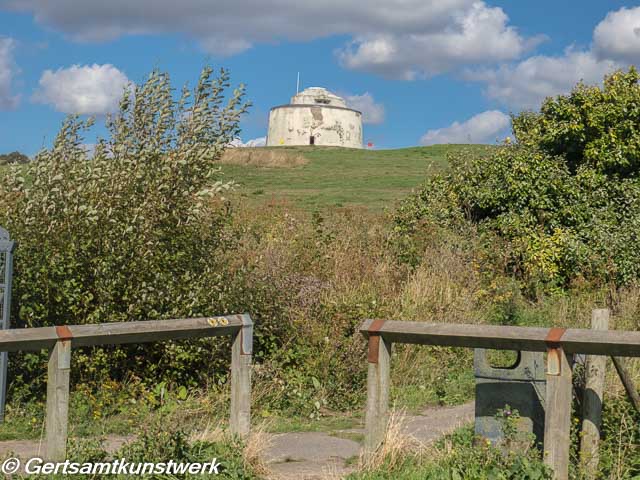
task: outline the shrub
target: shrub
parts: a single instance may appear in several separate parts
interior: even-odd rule
[[[0,165],[17,164],[23,164],[29,162],[29,157],[17,151],[5,154],[0,154]]]
[[[16,250],[13,325],[23,327],[127,321],[221,313],[217,292],[222,286],[215,259],[227,241],[222,233],[230,212],[219,194],[229,186],[219,180],[216,162],[227,144],[237,136],[239,118],[247,109],[242,85],[228,95],[229,75],[224,69],[215,77],[212,68],[205,67],[193,92],[185,88],[178,100],[174,98],[169,76],[155,70],[143,84],[125,90],[118,113],[106,119],[107,138],[100,139],[90,159],[83,144],[83,134],[94,122],[71,116],[65,121],[51,149],[41,151],[25,170],[15,168],[0,181],[0,224],[6,226],[20,245]],[[102,368],[118,373],[144,366],[152,372],[170,368],[179,382],[191,377],[194,364],[211,358],[211,350],[197,344],[166,344],[126,349],[110,349],[106,366],[99,353],[74,355],[75,362],[94,378],[99,376]],[[26,382],[29,375],[23,367],[19,373]]]
[[[600,449],[600,470],[605,478],[614,478],[618,479],[637,478],[640,474],[640,430],[638,426],[640,422],[640,414],[630,404],[626,398],[611,395],[605,398],[603,410],[602,443]]]
[[[597,284],[626,285],[640,277],[639,244],[636,232],[640,222],[640,182],[636,150],[640,137],[635,131],[640,111],[635,106],[640,95],[637,72],[633,68],[627,73],[618,72],[606,78],[603,88],[578,85],[571,94],[547,100],[539,113],[524,113],[512,119],[518,143],[497,147],[487,155],[471,156],[467,153],[451,158],[451,171],[427,180],[421,190],[404,202],[395,217],[397,242],[402,248],[417,252],[409,261],[418,262],[424,232],[438,228],[455,228],[461,231],[476,227],[485,244],[485,253],[509,275],[515,274],[534,295],[540,285],[546,290],[564,288],[584,279]]]
[[[544,465],[535,449],[530,450],[525,453],[506,453],[475,438],[473,432],[473,427],[467,427],[459,430],[449,437],[439,443],[435,449],[429,449],[425,452],[411,454],[405,451],[404,461],[400,462],[396,459],[394,465],[384,461],[376,470],[353,474],[347,478],[351,480],[454,480],[460,479],[487,480],[491,479],[510,480],[544,480],[553,478],[550,469]]]
[[[258,479],[256,468],[242,457],[246,447],[240,439],[223,436],[214,440],[199,440],[191,441],[183,430],[173,430],[155,425],[145,430],[134,440],[125,444],[112,454],[106,451],[101,441],[92,441],[72,442],[69,454],[69,461],[82,465],[88,463],[110,463],[116,460],[124,459],[129,464],[166,463],[170,461],[177,463],[205,463],[214,461],[219,464],[218,473],[184,474],[143,474],[136,475],[114,474],[112,478],[121,479],[136,478],[140,476],[151,479],[191,479],[202,478],[209,479],[218,478],[234,480],[247,480]],[[85,474],[72,475],[77,478],[89,480],[105,477],[97,472],[97,475]],[[65,478],[70,475],[56,474],[28,476],[30,478]],[[18,478],[28,478],[21,474]]]
[[[578,84],[570,94],[547,99],[544,103],[539,113],[526,113],[513,118],[514,133],[519,143],[526,145],[534,145],[553,155],[560,155],[564,157],[570,169],[575,172],[582,166],[586,166],[600,173],[625,177],[636,176],[640,168],[640,131],[638,127],[640,120],[640,73],[632,66],[628,72],[619,71],[605,78],[603,87]]]

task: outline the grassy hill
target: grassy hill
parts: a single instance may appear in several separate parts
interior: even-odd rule
[[[488,147],[477,145],[437,145],[426,147],[417,147],[389,150],[363,150],[334,147],[282,147],[240,148],[228,150],[223,158],[221,167],[225,180],[232,180],[239,185],[232,195],[241,197],[256,205],[271,203],[283,203],[309,210],[317,208],[359,206],[375,210],[381,210],[392,205],[419,185],[428,174],[447,168],[447,155],[455,150],[470,149],[480,152]],[[10,167],[0,165],[0,175]]]
[[[253,203],[286,202],[305,209],[341,206],[365,206],[369,208],[379,210],[391,205],[419,185],[428,173],[447,168],[447,153],[464,148],[482,149],[487,147],[463,145],[438,145],[427,147],[417,147],[389,150],[362,150],[333,147],[289,147],[233,149],[223,159],[222,169],[226,179],[233,180],[240,184],[236,194],[246,197]]]

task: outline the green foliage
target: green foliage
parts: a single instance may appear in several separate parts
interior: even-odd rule
[[[219,194],[229,187],[219,180],[216,162],[226,145],[237,135],[239,118],[247,109],[242,86],[228,94],[229,76],[223,69],[217,76],[206,66],[194,90],[183,89],[180,99],[175,100],[168,75],[154,71],[144,83],[125,91],[118,113],[105,121],[109,137],[99,140],[92,158],[86,157],[82,134],[94,123],[71,116],[65,121],[51,149],[41,151],[25,169],[14,169],[0,180],[0,221],[19,243],[15,258],[13,326],[24,327],[128,321],[222,313],[218,292],[223,288],[215,258],[228,242],[222,228],[228,223],[229,211]],[[124,372],[142,368],[150,374],[170,371],[172,380],[181,384],[193,377],[194,365],[214,364],[216,348],[204,347],[207,343],[197,342],[190,344],[168,344],[121,349],[109,348],[74,355],[74,371],[95,378],[105,373]],[[29,375],[23,367],[19,374],[31,386]],[[32,365],[42,365],[39,355]],[[25,365],[19,359],[11,365]]]
[[[513,409],[507,404],[503,409],[499,409],[495,417],[498,419],[503,435],[506,440],[514,440],[519,431],[518,427],[520,416],[518,409]]]
[[[156,427],[155,429],[145,432],[133,442],[124,446],[119,450],[118,454],[129,461],[136,462],[149,462],[149,458],[154,458],[158,461],[166,461],[170,459],[179,462],[209,462],[216,459],[222,464],[220,475],[211,475],[211,478],[224,478],[236,480],[248,480],[255,477],[250,470],[246,472],[246,465],[242,458],[243,446],[242,442],[237,439],[215,442],[203,441],[189,442],[185,433],[179,430],[172,432],[165,429]],[[188,475],[183,478],[203,478],[203,475],[193,476]]]
[[[24,164],[29,162],[29,157],[17,151],[5,154],[0,154],[0,166],[4,165],[17,164]]]
[[[637,176],[640,166],[640,87],[638,83],[640,75],[633,66],[628,72],[617,72],[605,78],[603,88],[578,84],[569,95],[546,99],[539,114],[533,113],[523,114],[513,119],[514,132],[519,142],[526,145],[534,145],[553,155],[560,155],[564,157],[571,171],[575,172],[583,165],[605,175]]]
[[[468,427],[457,431],[449,438],[439,443],[439,451],[434,460],[433,455],[407,455],[405,462],[394,468],[383,467],[373,472],[360,473],[349,476],[349,480],[487,480],[544,480],[552,478],[551,472],[542,462],[537,451],[531,450],[526,453],[506,453],[483,442],[474,436],[473,427]]]
[[[599,467],[603,478],[635,479],[640,478],[640,414],[631,406],[626,398],[605,397],[603,409],[602,442],[600,448],[600,460]]]
[[[405,202],[395,216],[397,242],[410,256],[404,260],[414,264],[419,261],[422,237],[434,229],[444,227],[468,232],[473,225],[484,240],[485,248],[481,255],[508,275],[515,275],[530,294],[536,294],[539,290],[554,291],[585,281],[597,284],[625,285],[640,277],[640,245],[636,233],[640,223],[640,181],[637,148],[640,136],[635,127],[638,123],[640,91],[637,72],[632,68],[627,74],[620,72],[606,78],[604,88],[578,85],[570,95],[547,100],[540,113],[525,113],[512,119],[519,144],[502,146],[483,156],[460,154],[451,159],[452,171],[428,179],[420,191]]]
[[[69,453],[69,461],[79,463],[111,462],[116,459],[123,459],[130,463],[166,463],[171,460],[176,463],[202,463],[216,461],[220,463],[219,474],[170,474],[144,475],[145,478],[160,480],[168,479],[177,480],[186,480],[199,478],[208,479],[219,478],[233,480],[250,480],[259,478],[248,463],[243,458],[243,444],[238,438],[225,438],[215,441],[190,441],[185,433],[180,430],[173,431],[156,425],[144,431],[134,440],[112,453],[105,451],[101,441],[90,441],[72,442]],[[104,477],[101,475],[79,474],[73,476],[80,479],[91,480]],[[63,474],[56,475],[32,475],[28,478],[67,478]],[[117,479],[139,478],[139,475],[131,475],[117,474],[110,477]]]

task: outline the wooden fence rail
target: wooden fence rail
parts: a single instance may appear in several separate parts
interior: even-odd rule
[[[640,332],[628,331],[601,331],[581,329],[541,328],[458,324],[431,324],[419,322],[372,320],[365,320],[359,329],[369,342],[368,357],[367,403],[365,415],[365,452],[372,455],[383,440],[388,419],[391,353],[392,343],[398,343],[506,350],[547,352],[547,381],[545,415],[544,460],[554,471],[556,480],[566,480],[568,476],[570,437],[570,421],[572,397],[572,379],[571,354],[603,355],[621,357],[640,357]]]
[[[137,343],[221,336],[232,336],[231,371],[231,403],[230,428],[235,434],[246,435],[250,427],[251,382],[250,377],[253,337],[253,322],[248,314],[240,315],[151,321],[147,321],[18,329],[0,330],[0,351],[8,352],[49,349],[50,353],[48,365],[45,456],[48,460],[60,461],[65,459],[68,432],[69,384],[71,352],[72,347]]]

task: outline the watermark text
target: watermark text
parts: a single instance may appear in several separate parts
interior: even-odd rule
[[[6,475],[16,474],[21,470],[28,475],[76,475],[80,474],[97,475],[181,475],[185,474],[196,475],[217,475],[220,471],[221,465],[215,458],[208,462],[178,462],[171,460],[164,462],[130,462],[123,458],[107,462],[91,462],[81,463],[67,460],[63,462],[50,462],[37,457],[22,462],[17,458],[6,459],[0,466],[0,472]]]

